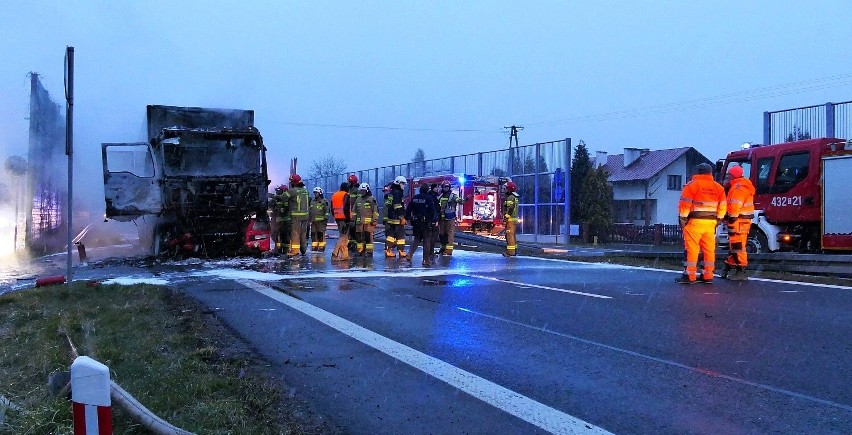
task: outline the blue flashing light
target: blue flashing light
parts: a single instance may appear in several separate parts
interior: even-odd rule
[[[463,185],[466,181],[466,178],[463,176],[459,176],[457,177],[459,184]]]

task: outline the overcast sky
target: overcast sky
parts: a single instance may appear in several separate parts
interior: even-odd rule
[[[100,180],[100,143],[141,141],[146,104],[255,109],[256,123],[268,146],[273,184],[281,180],[291,157],[298,157],[303,173],[311,161],[333,154],[344,157],[350,171],[410,161],[419,146],[430,158],[506,148],[509,138],[503,126],[522,124],[521,145],[560,139],[585,140],[590,150],[618,153],[627,145],[659,149],[692,145],[713,161],[745,141],[761,141],[763,111],[852,100],[852,58],[850,54],[852,1],[823,1],[313,1],[4,1],[0,18],[0,158],[26,153],[29,87],[28,72],[36,71],[58,103],[63,104],[63,59],[66,45],[75,47],[75,140],[82,179]]]

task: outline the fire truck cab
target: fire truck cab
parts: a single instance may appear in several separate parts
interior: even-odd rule
[[[852,142],[834,138],[818,138],[771,145],[756,145],[744,144],[743,149],[729,153],[724,161],[720,161],[719,182],[723,184],[728,168],[735,165],[742,166],[744,175],[750,179],[755,187],[755,212],[747,248],[748,252],[766,252],[784,250],[810,252],[822,249],[852,249],[852,246],[831,247],[825,245],[826,210],[834,210],[838,204],[824,202],[833,196],[831,192],[840,192],[844,187],[837,175],[826,179],[825,164],[827,158],[847,157],[852,156]],[[837,160],[851,170],[852,159]],[[720,243],[727,243],[727,233],[720,230]],[[836,163],[831,162],[831,174],[837,172]],[[834,212],[828,226],[836,226]]]
[[[440,186],[442,182],[447,181],[451,182],[451,189],[458,197],[466,200],[457,206],[456,218],[456,227],[458,231],[473,232],[499,232],[503,227],[501,211],[503,200],[501,188],[511,179],[507,177],[466,175],[462,174],[446,174],[430,176],[415,177],[409,185],[409,199],[417,192],[416,188],[422,184],[435,184]]]

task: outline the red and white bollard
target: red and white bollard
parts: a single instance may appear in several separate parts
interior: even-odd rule
[[[112,434],[111,405],[110,391],[111,385],[108,367],[94,359],[84,356],[80,356],[75,359],[71,366],[72,407],[74,435],[99,435]]]

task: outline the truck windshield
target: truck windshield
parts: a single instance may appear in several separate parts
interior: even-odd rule
[[[229,176],[261,173],[261,152],[252,139],[235,138],[223,139],[214,139],[197,136],[186,135],[162,140],[162,147],[165,176]]]

